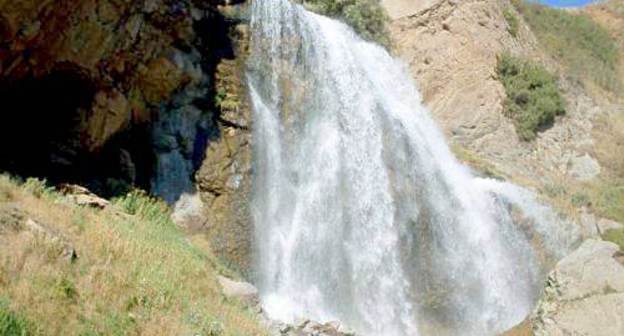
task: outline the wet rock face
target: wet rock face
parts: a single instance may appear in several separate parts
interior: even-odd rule
[[[204,158],[195,175],[196,186],[205,205],[205,228],[211,238],[211,246],[215,252],[225,263],[247,275],[250,271],[252,228],[249,207],[249,200],[251,189],[252,152],[251,147],[251,111],[245,89],[244,63],[248,53],[248,33],[246,24],[234,26],[231,33],[239,41],[235,44],[236,58],[222,60],[215,70],[215,108],[217,112],[214,122],[218,126],[219,136],[208,142]]]
[[[0,169],[23,175],[45,177],[53,181],[80,182],[105,195],[128,184],[150,189],[160,149],[155,150],[153,124],[161,125],[178,113],[204,116],[206,128],[217,129],[211,122],[214,71],[222,58],[233,58],[229,35],[229,24],[217,10],[218,1],[172,0],[145,0],[141,1],[99,0],[20,1],[0,0],[0,95],[2,99],[3,120],[0,124],[0,154],[3,158]],[[205,136],[206,130],[201,135],[191,134],[192,139],[177,139],[174,146],[185,147],[181,154],[194,156],[193,171],[185,173],[189,180],[200,164],[201,149],[187,149],[194,146],[196,137]]]

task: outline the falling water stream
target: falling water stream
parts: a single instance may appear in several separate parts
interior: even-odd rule
[[[362,40],[344,24],[310,12],[286,0],[255,0],[252,4],[252,47],[248,73],[254,120],[254,185],[252,211],[255,226],[257,282],[265,310],[272,319],[291,321],[301,317],[322,321],[337,320],[364,335],[494,335],[523,320],[531,310],[539,293],[543,272],[540,254],[557,256],[568,248],[574,234],[565,231],[556,215],[533,199],[532,193],[508,183],[476,177],[453,157],[444,138],[422,104],[420,94],[409,77],[409,71],[382,48]],[[544,252],[537,253],[534,243],[538,239]],[[511,216],[518,209],[521,215]]]

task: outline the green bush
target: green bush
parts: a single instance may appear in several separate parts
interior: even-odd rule
[[[142,220],[159,225],[173,226],[171,219],[171,210],[165,202],[159,199],[150,196],[143,190],[136,189],[121,197],[113,199],[113,204],[114,204],[124,210],[128,214],[133,215]]]
[[[52,198],[56,196],[55,188],[49,185],[46,179],[39,179],[32,177],[26,179],[23,185],[26,190],[30,192],[34,195],[39,198],[45,197]]]
[[[514,37],[516,37],[518,33],[519,27],[519,23],[518,19],[514,13],[509,9],[505,9],[503,12],[503,15],[507,23],[508,27],[508,32]]]
[[[551,74],[541,65],[533,62],[522,60],[505,53],[499,57],[497,67],[498,78],[504,85],[507,97],[504,103],[504,114],[513,119],[518,136],[525,141],[533,140],[539,130],[553,124],[555,116],[565,114],[564,101],[559,91],[555,77]]]
[[[8,304],[5,300],[0,299],[0,335],[5,336],[22,336],[33,335],[34,333],[32,325],[23,317],[11,310]]]
[[[340,19],[350,26],[364,39],[375,42],[387,48],[390,46],[390,39],[387,25],[389,18],[378,0],[303,0],[304,5],[309,9],[320,14]]]
[[[616,43],[606,30],[585,14],[550,7],[522,0],[513,0],[513,4],[523,16],[532,29],[539,41],[554,58],[561,60],[566,67],[568,72],[580,81],[591,80],[606,89],[615,91],[621,88],[621,82],[617,75],[617,69],[619,53]]]

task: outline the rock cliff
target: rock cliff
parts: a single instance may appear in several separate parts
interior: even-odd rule
[[[216,250],[239,250],[243,223],[247,226],[246,197],[249,187],[250,154],[249,145],[249,114],[242,77],[247,34],[243,23],[245,19],[235,1],[163,0],[126,1],[114,0],[42,1],[1,1],[0,5],[0,94],[3,98],[3,121],[0,125],[0,154],[3,158],[0,169],[14,174],[46,178],[52,182],[73,182],[82,184],[105,196],[119,195],[134,187],[144,188],[174,204],[182,195],[197,193],[204,203],[195,209],[189,229],[203,228],[214,232]],[[221,228],[231,221],[232,231]]]
[[[3,143],[19,143],[21,146],[2,146],[3,169],[26,175],[37,175],[56,180],[74,179],[87,184],[106,184],[107,178],[116,178],[148,189],[152,178],[156,153],[150,123],[165,119],[168,111],[198,110],[209,115],[206,133],[218,132],[211,113],[216,68],[221,59],[235,57],[229,33],[232,22],[219,13],[217,1],[177,1],[157,0],[135,1],[96,0],[61,1],[0,1],[0,92],[5,99],[3,103],[5,114],[1,132]],[[175,139],[171,144],[163,134],[160,147],[184,145]],[[192,156],[194,139],[190,139],[190,151]]]
[[[560,59],[552,56],[509,0],[469,0],[465,1],[439,0],[416,2],[387,0],[382,2],[392,17],[390,25],[396,55],[405,62],[419,86],[424,100],[460,158],[486,174],[501,176],[534,189],[564,213],[578,220],[585,237],[598,237],[605,233],[604,224],[613,222],[595,217],[592,211],[618,218],[619,211],[606,211],[599,203],[602,197],[608,197],[617,204],[619,183],[624,175],[624,163],[621,159],[624,148],[623,136],[624,92],[609,92],[590,84],[582,84],[569,75],[570,71]],[[622,334],[621,287],[623,281],[621,253],[615,244],[589,239],[576,251],[558,264],[545,285],[545,292],[532,318],[504,335],[609,335]],[[558,76],[560,88],[567,103],[567,115],[556,120],[552,127],[542,130],[534,142],[521,141],[516,134],[511,120],[503,114],[503,105],[506,95],[496,73],[497,57],[504,52],[541,63]],[[609,32],[620,48],[624,47],[622,6],[616,1],[606,1],[571,13],[586,13]],[[505,15],[517,17],[517,31],[513,32]]]
[[[535,143],[522,143],[514,133],[513,124],[502,113],[505,92],[495,75],[496,57],[504,51],[541,60],[557,71],[561,69],[556,59],[550,59],[543,51],[529,27],[521,21],[516,37],[510,33],[502,12],[510,11],[521,18],[509,1],[490,0],[484,1],[454,1],[438,0],[413,14],[396,18],[391,25],[398,56],[407,62],[422,92],[424,100],[452,142],[464,146],[493,164],[499,169],[510,176],[546,183],[551,179],[562,177],[578,180],[591,179],[600,174],[600,165],[597,160],[595,140],[591,135],[597,120],[607,115],[621,112],[621,105],[569,82],[562,73],[561,79],[568,105],[568,115],[550,129],[542,133]]]
[[[508,0],[473,0],[463,1],[441,0],[409,3],[397,0],[387,0],[383,3],[393,18],[390,24],[396,55],[404,60],[420,88],[424,101],[442,128],[461,159],[519,183],[535,188],[546,197],[559,198],[558,192],[565,189],[568,199],[621,178],[624,174],[620,153],[624,153],[622,119],[624,102],[622,93],[607,92],[594,86],[582,85],[568,75],[569,71],[560,60],[549,55],[522,16]],[[543,130],[534,142],[521,141],[515,133],[512,120],[503,114],[505,91],[496,74],[497,57],[504,52],[542,63],[559,76],[559,85],[567,103],[567,115],[556,120],[553,126]],[[616,38],[621,38],[620,14],[615,15],[615,10],[605,4],[592,6],[584,9],[603,22]],[[517,19],[517,31],[513,31],[505,17],[506,13]],[[577,210],[564,201],[567,213],[576,216]]]

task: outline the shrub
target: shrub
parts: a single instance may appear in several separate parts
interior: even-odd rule
[[[615,42],[606,29],[595,22],[587,15],[549,7],[542,5],[521,0],[513,0],[513,4],[523,16],[536,35],[539,41],[554,58],[561,60],[563,64],[572,75],[581,81],[590,80],[607,89],[615,91],[621,88],[621,83],[617,76],[617,68],[619,53]]]
[[[113,203],[121,208],[128,214],[137,216],[139,219],[159,225],[173,225],[170,218],[171,210],[165,202],[159,199],[149,196],[145,191],[136,189],[130,192],[124,196],[113,200]]]
[[[55,196],[55,191],[54,187],[48,185],[47,179],[40,180],[40,179],[30,177],[25,181],[23,185],[26,190],[30,192],[34,195],[39,198],[46,197],[51,197]]]
[[[539,130],[552,124],[556,116],[565,114],[564,101],[559,91],[555,77],[539,64],[517,58],[505,53],[498,58],[497,73],[506,90],[507,97],[504,103],[504,113],[514,120],[517,134],[522,139],[528,141],[534,139]]]
[[[507,23],[508,27],[508,32],[514,37],[516,37],[518,33],[519,27],[519,23],[518,19],[514,13],[509,9],[505,9],[503,12],[503,15]]]
[[[387,48],[390,46],[390,39],[387,24],[389,18],[378,0],[303,0],[306,7],[311,10],[320,14],[340,19],[350,26],[364,39],[375,42]]]

